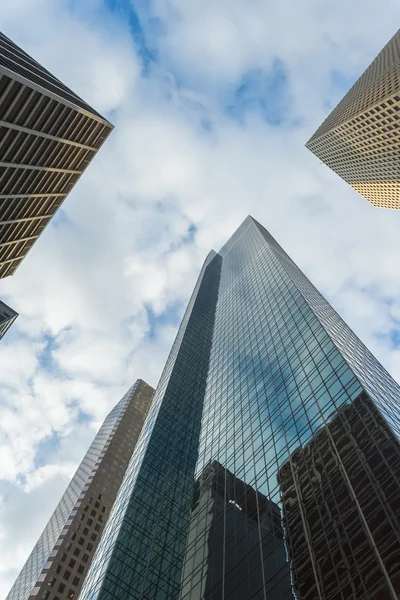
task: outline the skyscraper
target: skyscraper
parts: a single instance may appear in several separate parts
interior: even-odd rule
[[[159,383],[146,425],[138,442],[81,595],[81,600],[256,600],[297,598],[367,600],[371,574],[380,598],[395,600],[399,591],[395,560],[400,517],[400,480],[388,473],[398,468],[398,436],[400,432],[400,388],[264,228],[249,216],[218,253],[211,251],[204,264]],[[296,475],[295,459],[302,451],[319,457],[321,489],[315,489],[308,512],[303,513],[303,490],[297,487],[294,499],[287,491]],[[334,551],[334,536],[346,535],[351,543],[341,545],[342,559],[322,568],[317,559]],[[324,515],[312,514],[321,495],[328,489],[341,510]],[[329,439],[335,454],[313,449],[337,425],[343,421],[343,437],[338,431]],[[326,578],[333,576],[349,583],[335,594]],[[354,521],[341,517],[343,491]],[[311,539],[308,524],[318,522],[327,526]],[[374,466],[379,458],[388,464],[380,479]],[[377,427],[362,421],[372,406]],[[368,543],[368,573],[360,564]],[[368,503],[359,481],[368,479]],[[373,507],[379,507],[380,528],[374,521]],[[312,564],[304,576],[298,566]],[[346,455],[342,446],[350,443],[354,446]],[[292,521],[288,510],[296,502]],[[347,430],[350,419],[354,433]],[[293,526],[297,536],[292,544]],[[356,537],[350,527],[359,529]]]
[[[16,319],[18,315],[16,312],[7,305],[4,302],[0,301],[0,339],[3,337],[12,324]]]
[[[270,501],[267,497],[236,477],[219,463],[214,461],[207,465],[196,482],[194,494],[182,576],[180,598],[191,597],[195,573],[200,585],[200,597],[222,597],[222,589],[226,600],[240,598],[244,599],[256,597],[264,586],[264,573],[268,573],[269,577],[265,590],[268,600],[293,600],[290,582],[290,573],[284,546],[282,542],[284,534],[279,507]],[[248,574],[249,565],[253,565],[250,578]],[[262,550],[262,561],[260,561],[260,541]],[[209,562],[204,570],[203,567],[205,561]]]
[[[98,544],[130,459],[145,420],[154,395],[154,389],[141,380],[137,380],[106,418],[55,510],[9,593],[6,600],[28,600],[28,598],[37,598],[41,600],[63,600],[77,598],[91,561]]]
[[[385,208],[400,209],[400,45],[400,29],[392,38],[306,144],[309,149],[371,203],[376,206]]]
[[[0,32],[0,278],[12,275],[51,219],[112,130],[112,125],[7,37]]]

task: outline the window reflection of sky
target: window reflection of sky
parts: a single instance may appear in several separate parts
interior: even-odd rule
[[[242,235],[237,235],[223,251],[224,256],[204,410],[197,473],[210,461],[218,460],[240,477],[276,502],[279,498],[276,472],[296,446],[305,444],[328,416],[342,404],[350,401],[360,393],[361,387],[320,323],[291,280],[280,267],[278,260],[253,224],[249,222],[242,229]]]

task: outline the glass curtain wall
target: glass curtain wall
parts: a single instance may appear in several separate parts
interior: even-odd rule
[[[156,398],[81,596],[82,600],[274,600],[305,599],[336,600],[396,599],[400,593],[400,518],[399,387],[260,224],[249,216],[218,254],[210,253],[201,273],[156,392]]]

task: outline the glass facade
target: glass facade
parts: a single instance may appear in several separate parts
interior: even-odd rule
[[[14,274],[16,270],[50,221],[111,132],[113,126],[0,31],[0,279]]]
[[[219,253],[211,252],[206,260],[159,383],[151,409],[80,597],[84,600],[192,600],[386,599],[395,600],[399,596],[400,516],[399,388],[264,228],[249,216]]]

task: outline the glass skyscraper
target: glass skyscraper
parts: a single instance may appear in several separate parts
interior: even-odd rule
[[[249,216],[218,253],[212,251],[207,257],[160,380],[155,397],[80,596],[81,600],[288,600],[292,598],[314,600],[397,599],[400,592],[400,450],[400,388],[264,228]]]

